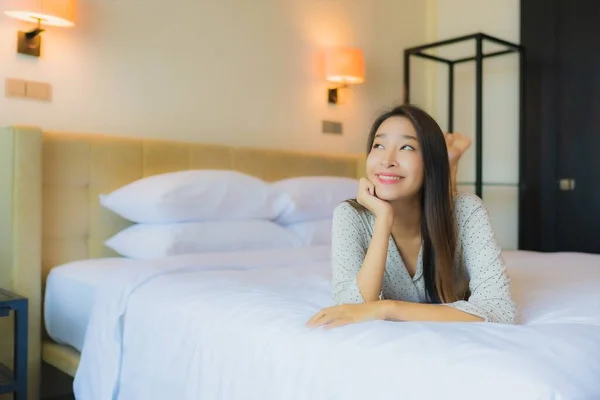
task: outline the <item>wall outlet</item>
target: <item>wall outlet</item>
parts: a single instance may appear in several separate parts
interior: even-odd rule
[[[322,132],[324,133],[333,134],[337,134],[341,135],[343,132],[343,127],[341,122],[323,120],[322,123]]]

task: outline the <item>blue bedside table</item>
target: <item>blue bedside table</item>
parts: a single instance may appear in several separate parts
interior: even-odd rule
[[[0,318],[9,316],[12,310],[14,314],[14,364],[12,369],[0,362],[0,394],[13,393],[14,400],[27,400],[27,375],[28,343],[28,299],[17,295],[6,290],[0,289]]]

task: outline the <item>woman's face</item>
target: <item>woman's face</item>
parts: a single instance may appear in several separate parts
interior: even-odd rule
[[[424,171],[420,145],[416,132],[412,124],[406,117],[395,116],[387,119],[380,126],[375,135],[373,145],[367,158],[366,167],[367,178],[374,184],[377,197],[383,200],[390,201],[405,199],[415,196],[419,193],[423,182]]]

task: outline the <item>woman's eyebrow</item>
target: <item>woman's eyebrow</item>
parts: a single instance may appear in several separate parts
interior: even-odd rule
[[[403,135],[401,136],[405,139],[418,141],[418,140],[415,136],[409,135]],[[375,135],[375,138],[384,138],[388,135],[384,132],[383,133],[379,133]]]

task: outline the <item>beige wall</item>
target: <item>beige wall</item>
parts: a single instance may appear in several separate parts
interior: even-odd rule
[[[404,47],[480,31],[512,41],[519,41],[519,0],[278,0],[249,2],[245,0],[178,1],[167,8],[158,0],[87,1],[80,1],[78,26],[73,29],[49,29],[43,35],[43,56],[39,59],[15,54],[15,30],[31,27],[0,15],[0,95],[6,77],[48,81],[54,85],[54,100],[51,104],[0,97],[0,126],[16,123],[36,124],[45,129],[158,137],[340,153],[364,152],[365,134],[376,112],[402,100],[402,55]],[[507,56],[485,61],[484,76],[485,180],[516,183],[518,174],[517,56]],[[325,100],[326,85],[318,67],[318,53],[324,46],[337,44],[363,47],[367,64],[367,82],[349,90],[346,104],[330,107]],[[426,107],[438,117],[442,127],[446,127],[446,73],[427,61],[412,61],[412,101]],[[517,189],[487,188],[484,196],[503,247],[517,247]],[[474,135],[474,65],[457,68],[455,129]],[[320,133],[322,119],[344,122],[344,136],[331,136]],[[468,153],[463,162],[461,181],[474,180],[474,152]],[[472,52],[472,47],[448,50],[457,55]]]
[[[483,71],[483,177],[485,182],[499,182],[513,184],[518,182],[519,139],[518,134],[519,111],[518,107],[519,59],[517,54],[485,59]],[[436,41],[473,33],[482,32],[515,43],[520,42],[520,0],[436,0],[435,11]],[[518,192],[516,186],[502,187],[484,187],[483,198],[490,212],[499,243],[506,249],[515,249],[518,245]],[[475,62],[457,66],[455,84],[455,130],[475,137]],[[434,112],[443,128],[447,128],[447,68],[440,65],[434,78],[437,91]],[[461,165],[459,181],[475,182],[475,151],[470,151],[465,157]],[[475,46],[472,42],[463,46],[453,45],[440,51],[438,55],[456,58],[474,54]],[[492,51],[499,48],[485,44],[484,51]],[[462,190],[475,190],[469,186],[463,186]]]
[[[43,35],[43,56],[39,59],[16,54],[16,30],[32,28],[0,14],[0,93],[4,93],[4,77],[11,77],[51,82],[54,88],[54,100],[51,104],[0,98],[0,125],[23,123],[39,125],[44,129],[157,137],[331,152],[363,152],[367,128],[376,111],[402,100],[402,49],[426,41],[426,2],[421,0],[304,0],[300,1],[280,0],[261,1],[233,0],[177,1],[169,2],[154,0],[80,1],[77,27],[72,29],[49,28]],[[364,49],[367,66],[366,84],[350,89],[347,104],[331,107],[326,102],[326,83],[319,73],[317,52],[326,45],[354,45]],[[345,133],[341,138],[320,133],[322,119],[343,121]]]

